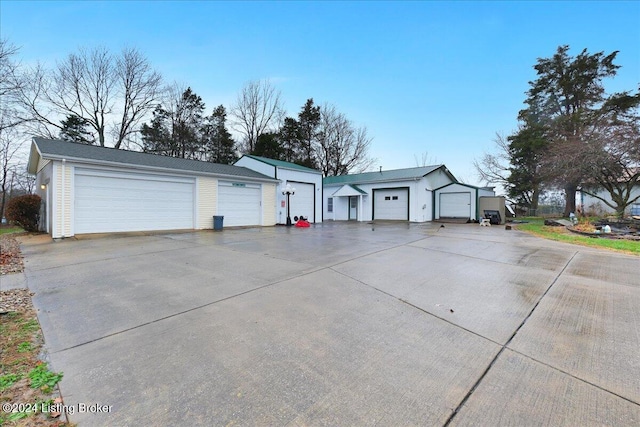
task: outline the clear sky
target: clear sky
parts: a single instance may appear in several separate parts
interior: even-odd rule
[[[605,85],[609,91],[635,90],[640,83],[640,1],[498,2],[429,1],[419,2],[243,2],[132,1],[40,2],[0,0],[0,36],[21,48],[20,58],[24,64],[40,62],[51,65],[81,47],[105,46],[117,51],[124,46],[138,48],[167,81],[189,85],[206,102],[208,113],[219,104],[229,107],[244,84],[249,80],[268,79],[281,91],[289,115],[296,116],[307,98],[313,98],[317,104],[331,103],[359,126],[366,126],[373,141],[370,153],[384,169],[413,167],[424,152],[436,163],[444,163],[459,179],[472,184],[479,184],[471,162],[492,148],[496,132],[508,134],[514,130],[529,81],[535,78],[533,67],[538,57],[551,57],[559,45],[569,44],[573,55],[585,48],[591,53],[619,51],[617,63],[622,66],[617,77]]]

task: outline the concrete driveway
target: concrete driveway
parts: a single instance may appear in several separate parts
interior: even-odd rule
[[[326,223],[310,229],[265,228],[44,242],[36,238],[24,241],[27,283],[32,291],[53,369],[65,372],[60,387],[66,403],[74,413],[69,419],[81,426],[256,425],[401,426],[462,425],[633,426],[640,425],[640,259],[542,240],[516,231],[472,225]]]

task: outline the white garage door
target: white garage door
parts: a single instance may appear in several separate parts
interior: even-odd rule
[[[224,215],[223,226],[241,226],[260,225],[262,216],[261,201],[261,185],[245,183],[219,181],[218,186],[218,215]]]
[[[373,219],[384,220],[408,220],[408,211],[409,195],[408,188],[399,188],[397,189],[374,189],[374,206]]]
[[[303,216],[311,222],[315,222],[314,213],[314,192],[315,185],[306,183],[290,182],[291,186],[295,188],[295,194],[290,197],[291,208],[290,212],[292,218],[296,216]]]
[[[463,192],[461,193],[440,193],[440,217],[461,218],[471,218],[471,194],[467,192]]]
[[[159,175],[115,172],[76,168],[74,178],[74,230],[76,234],[87,233],[115,232],[182,229],[194,229],[194,193],[195,179]]]

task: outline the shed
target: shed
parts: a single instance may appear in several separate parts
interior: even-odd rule
[[[492,197],[496,195],[492,187],[478,187],[467,184],[456,182],[452,182],[438,188],[434,192],[433,215],[435,219],[442,219],[449,218],[479,220],[483,215],[479,208],[479,197]]]
[[[432,165],[432,166],[362,173],[358,174],[325,177],[323,181],[324,219],[368,221],[375,220],[400,220],[416,222],[432,221],[433,217],[433,190],[457,181],[444,165]]]
[[[75,143],[41,138],[33,138],[28,164],[29,173],[36,175],[36,190],[43,200],[41,227],[55,238],[68,237],[78,234],[182,229],[213,229],[213,215],[224,215],[224,226],[267,226],[275,224],[275,211],[262,206],[274,206],[275,200],[276,180],[248,168]]]
[[[291,217],[300,216],[307,218],[309,222],[322,222],[322,173],[317,170],[289,162],[252,155],[244,155],[234,164],[248,168],[275,179],[279,180],[276,196],[275,212],[277,224],[285,224],[287,215],[286,202],[286,196],[282,194],[284,189],[288,184],[295,189],[295,194],[290,196],[290,209]]]

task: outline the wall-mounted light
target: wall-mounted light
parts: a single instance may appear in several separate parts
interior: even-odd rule
[[[46,184],[41,184],[40,186],[41,190],[45,190],[46,188]]]

